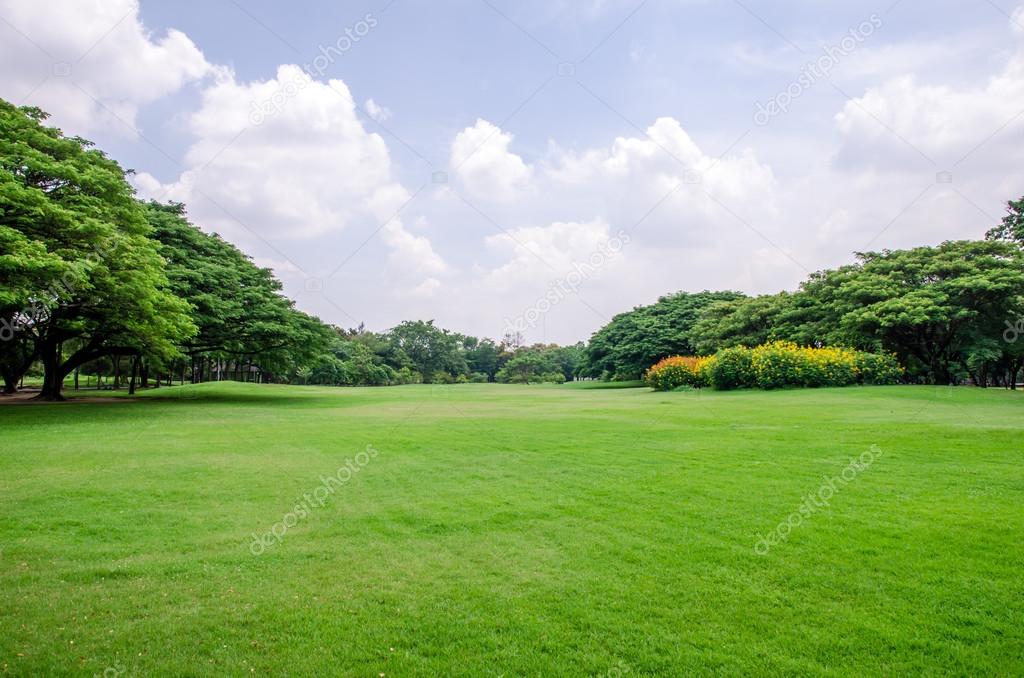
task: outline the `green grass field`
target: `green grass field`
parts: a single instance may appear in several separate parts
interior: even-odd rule
[[[0,672],[18,675],[644,676],[649,675],[1022,675],[1024,669],[1024,400],[1019,393],[926,387],[887,387],[765,392],[654,393],[644,389],[479,385],[341,389],[225,384],[148,391],[131,401],[0,405]],[[805,501],[873,445],[875,458],[790,532],[761,556],[754,547]],[[282,538],[259,543],[252,536],[274,529]]]

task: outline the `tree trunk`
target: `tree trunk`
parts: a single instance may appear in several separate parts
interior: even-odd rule
[[[62,393],[63,376],[60,371],[61,355],[60,345],[49,341],[40,348],[40,357],[44,371],[43,385],[40,393],[36,398],[41,400],[58,401],[64,400]]]
[[[131,369],[131,373],[129,385],[129,394],[130,396],[135,394],[136,386],[136,381],[139,370],[139,357],[137,356],[132,358]]]
[[[37,357],[37,351],[33,346],[32,350],[19,349],[12,349],[20,354],[20,360],[16,360],[12,359],[3,361],[3,366],[0,370],[4,383],[3,394],[12,394],[18,391],[19,385],[23,380],[24,375],[35,361]]]

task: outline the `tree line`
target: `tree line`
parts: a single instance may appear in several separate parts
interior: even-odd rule
[[[0,370],[8,394],[29,371],[42,371],[41,399],[60,399],[64,382],[72,374],[77,386],[79,374],[130,387],[228,379],[335,385],[382,385],[425,382],[492,381],[563,381],[574,377],[582,347],[520,346],[516,337],[499,342],[451,332],[426,321],[407,321],[384,333],[334,327],[295,309],[273,273],[215,234],[207,234],[188,221],[184,205],[138,201],[123,169],[85,139],[67,136],[44,123],[48,116],[36,107],[16,107],[0,99]]]
[[[934,247],[857,253],[855,263],[810,275],[796,291],[750,297],[737,292],[676,293],[618,315],[594,334],[586,348],[579,373],[607,379],[639,379],[651,365],[666,357],[711,355],[724,348],[741,346],[754,347],[778,340],[811,347],[840,346],[876,353],[893,353],[906,369],[904,379],[912,383],[997,385],[1013,388],[1024,363],[1024,205],[1023,199],[1007,203],[1007,216],[980,241],[948,241]]]
[[[858,253],[853,264],[812,274],[796,291],[750,297],[735,291],[678,292],[614,317],[584,345],[522,344],[521,337],[508,335],[499,341],[452,332],[429,321],[406,321],[385,332],[333,327],[296,309],[273,274],[230,243],[189,223],[184,205],[138,201],[123,169],[88,141],[45,125],[45,112],[0,101],[0,369],[6,393],[13,392],[24,374],[42,372],[41,399],[60,399],[64,380],[84,374],[130,387],[225,379],[332,385],[377,385],[498,381],[512,383],[557,382],[579,378],[638,379],[657,361],[672,355],[710,355],[724,348],[787,341],[810,347],[835,346],[895,354],[912,382],[1014,385],[1024,362],[1024,201],[1009,202],[1007,217],[981,241],[956,241],[906,250]]]
[[[326,351],[294,375],[293,382],[323,385],[389,385],[419,383],[476,383],[491,382],[512,383],[563,382],[576,377],[584,344],[563,347],[553,344],[520,345],[519,337],[508,335],[498,342],[488,338],[480,338],[444,329],[429,321],[406,321],[383,333],[368,331],[363,326],[353,329],[332,328],[335,335]]]

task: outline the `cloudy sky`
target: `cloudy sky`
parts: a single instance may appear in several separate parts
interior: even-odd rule
[[[933,244],[952,238],[977,238],[1000,219],[1004,201],[1024,195],[1024,11],[1001,0],[884,0],[880,3],[746,0],[362,0],[353,2],[244,0],[0,0],[0,97],[45,108],[67,133],[89,137],[129,169],[140,196],[186,202],[193,222],[221,234],[277,273],[300,308],[338,325],[385,329],[404,319],[435,319],[445,327],[497,338],[514,325],[531,341],[573,342],[585,338],[615,314],[674,290],[734,289],[753,294],[793,289],[809,272],[849,262],[854,251]]]

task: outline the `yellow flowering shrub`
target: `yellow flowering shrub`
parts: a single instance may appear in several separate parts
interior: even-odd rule
[[[645,381],[653,388],[657,390],[672,390],[681,386],[686,386],[698,388],[710,385],[708,374],[707,365],[714,357],[672,356],[661,360],[649,369],[645,376]]]
[[[896,383],[902,373],[902,369],[892,354],[876,354],[840,347],[803,347],[791,342],[775,341],[754,348],[738,347],[723,349],[712,357],[674,356],[663,359],[649,369],[645,377],[648,384],[657,390],[670,390],[683,386],[697,387],[712,386],[719,389],[750,387],[769,389],[793,386],[802,387],[843,386],[859,383],[874,384]]]

